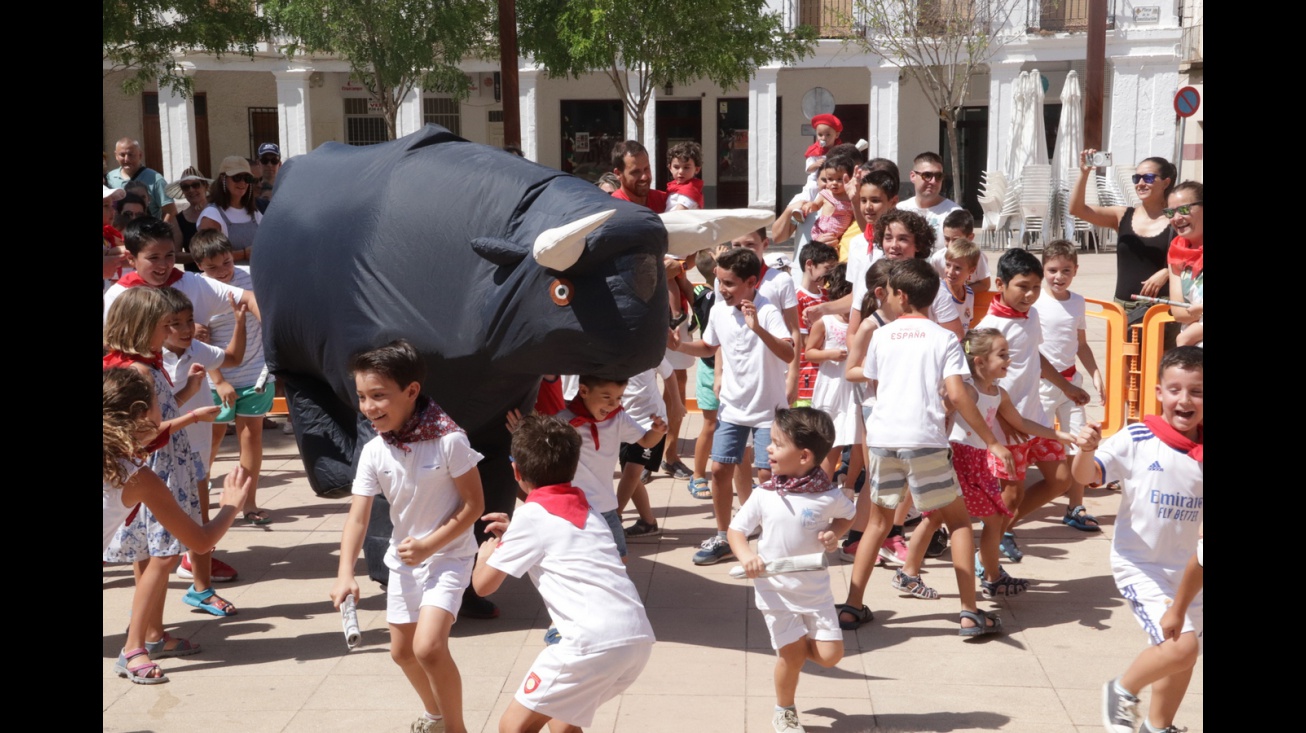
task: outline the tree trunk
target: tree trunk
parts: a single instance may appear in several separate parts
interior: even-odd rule
[[[950,156],[951,167],[950,174],[954,183],[953,196],[953,201],[964,207],[964,184],[961,174],[961,164],[959,152],[959,146],[956,127],[957,119],[956,108],[949,108],[944,112]]]

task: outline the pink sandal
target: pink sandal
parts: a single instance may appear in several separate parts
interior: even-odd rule
[[[168,677],[162,671],[157,664],[148,661],[134,666],[130,664],[131,660],[149,655],[144,647],[131,650],[123,650],[114,666],[114,671],[120,676],[128,679],[135,684],[149,685],[165,683],[169,681]]]

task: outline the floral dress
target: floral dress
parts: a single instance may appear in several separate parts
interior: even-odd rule
[[[179,504],[192,518],[199,521],[201,517],[197,482],[204,474],[204,468],[198,453],[193,450],[185,430],[172,432],[167,444],[150,455],[146,464],[163,481]],[[102,557],[106,562],[117,563],[133,562],[154,557],[174,556],[186,551],[185,547],[157,521],[149,509],[142,505],[127,524],[119,528]],[[154,386],[164,422],[177,418],[179,412],[170,384],[160,369],[150,368]]]

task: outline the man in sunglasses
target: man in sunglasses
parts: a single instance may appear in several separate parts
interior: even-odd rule
[[[116,142],[115,156],[121,167],[107,173],[108,187],[117,189],[122,188],[130,181],[139,181],[149,188],[150,195],[148,205],[150,215],[172,224],[177,217],[177,210],[172,198],[166,193],[167,183],[159,173],[143,165],[143,149],[138,141],[131,138],[125,137]]]
[[[262,167],[262,179],[255,203],[260,212],[265,212],[272,196],[272,192],[281,164],[281,152],[278,144],[273,142],[263,142],[258,149],[258,161]]]
[[[937,153],[927,151],[917,155],[913,162],[910,178],[915,190],[915,196],[901,201],[896,208],[913,211],[924,216],[936,232],[935,250],[946,246],[943,230],[943,222],[949,213],[962,207],[941,195],[944,174],[943,161]]]

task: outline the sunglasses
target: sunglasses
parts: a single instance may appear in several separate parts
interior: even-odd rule
[[[1132,174],[1131,179],[1134,184],[1137,184],[1141,181],[1150,185],[1156,182],[1161,176],[1156,173],[1146,173],[1142,174]]]
[[[204,188],[205,184],[201,182],[191,181],[193,182],[183,182],[179,184],[181,190],[185,191]]]
[[[260,163],[264,165],[279,165],[281,161],[279,158],[273,157],[265,157],[260,159]]]
[[[942,180],[943,176],[943,172],[919,171],[912,171],[912,173],[927,181],[931,181]]]
[[[231,181],[249,184],[254,183],[256,179],[251,175],[244,173],[229,176]]]
[[[1163,213],[1166,218],[1173,218],[1176,214],[1184,216],[1190,216],[1193,206],[1198,206],[1203,203],[1200,201],[1187,204],[1172,208],[1162,208]]]

